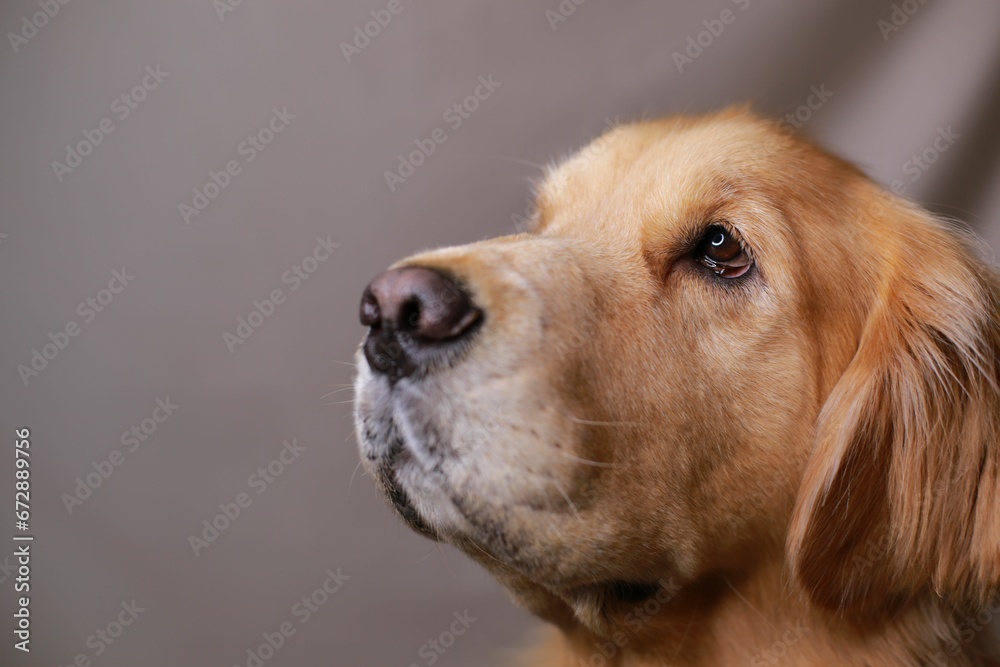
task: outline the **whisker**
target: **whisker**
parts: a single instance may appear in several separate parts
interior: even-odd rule
[[[448,559],[447,553],[444,549],[442,543],[438,541],[439,542],[435,542],[438,552],[441,554],[442,560],[449,571],[453,577],[457,576],[457,575],[451,563]]]
[[[748,599],[735,588],[728,578],[723,578],[729,588],[759,616],[776,632],[778,631],[775,627],[762,612],[757,609]]]
[[[486,551],[481,547],[473,541],[470,541],[470,544],[481,552],[488,557],[498,563],[506,567],[510,567],[509,563],[503,561],[497,558],[491,554]]]
[[[678,645],[673,657],[675,659],[680,653],[683,647],[687,637],[690,629],[693,624],[695,617],[697,613],[697,607],[692,613],[687,624],[686,624],[684,633],[678,643]]]
[[[357,472],[361,467],[363,460],[359,460],[358,464],[354,470],[350,479],[347,494],[350,498],[350,493],[353,482]]]
[[[343,388],[332,391],[322,396],[321,396],[319,400],[326,398],[334,394],[353,389],[353,385],[350,385]]]
[[[329,360],[333,363],[337,363],[353,367],[358,367],[358,364],[354,363],[345,362],[337,360]]]
[[[586,425],[640,425],[646,422],[607,421],[587,420],[578,418],[570,414],[569,419],[575,423]]]
[[[417,563],[421,563],[425,561],[433,555],[434,555],[436,551],[440,550],[432,547],[426,554],[414,562]],[[434,546],[438,547],[440,546],[437,542]]]
[[[481,158],[502,160],[526,166],[528,166],[543,172],[546,171],[546,166],[526,160],[498,154],[481,154],[468,155],[467,157],[472,159]]]
[[[553,484],[566,501],[571,509],[571,510],[578,519],[580,516],[578,509],[569,496],[555,478],[552,478],[551,480]]]
[[[583,464],[597,467],[614,468],[614,463],[594,461],[577,456],[560,449],[556,449],[557,452],[566,457]]]
[[[337,405],[354,403],[354,399],[349,399],[351,400],[328,403],[324,403],[320,405],[326,406],[330,406]]]

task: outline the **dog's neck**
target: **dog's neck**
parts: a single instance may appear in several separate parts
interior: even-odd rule
[[[631,667],[694,667],[728,665],[820,665],[824,666],[868,664],[889,666],[942,665],[965,667],[980,664],[965,656],[972,653],[972,644],[961,641],[955,620],[929,602],[917,604],[891,619],[886,618],[862,628],[810,605],[803,593],[792,584],[780,558],[741,578],[723,577],[685,587],[663,604],[653,598],[635,606],[634,613],[625,628],[601,635],[582,628],[580,624],[569,627],[562,623],[564,634],[537,665]],[[942,637],[953,637],[960,653],[948,653],[948,642]],[[655,614],[643,614],[643,610],[655,610]]]

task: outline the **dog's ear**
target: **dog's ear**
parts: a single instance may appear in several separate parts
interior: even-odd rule
[[[915,208],[895,199],[879,210],[881,255],[870,307],[855,356],[827,399],[816,427],[816,440],[791,523],[788,548],[794,574],[816,604],[860,620],[886,614],[920,593],[934,591],[949,604],[965,606],[981,605],[1000,589],[1000,289],[995,274],[974,259],[956,236]]]

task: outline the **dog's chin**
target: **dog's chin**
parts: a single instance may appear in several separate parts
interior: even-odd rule
[[[391,424],[381,429],[360,427],[363,463],[390,507],[407,526],[424,537],[456,546],[478,560],[489,559],[493,565],[502,563],[524,574],[524,564],[528,561],[537,562],[539,556],[530,545],[537,541],[513,529],[506,521],[515,502],[504,502],[475,492],[475,483],[468,480],[460,487],[448,476],[448,468],[461,467],[427,459],[425,442],[411,442],[398,426]],[[389,441],[366,441],[366,436],[375,432],[384,433]],[[359,414],[358,425],[369,423],[370,416]],[[531,511],[522,505],[518,505],[520,511]]]
[[[520,544],[511,538],[510,531],[498,517],[503,517],[503,509],[494,505],[487,499],[457,490],[440,465],[429,469],[414,455],[404,437],[395,444],[392,454],[369,466],[377,486],[392,509],[405,524],[420,535],[438,541],[449,543],[471,553],[475,557],[487,555],[498,560],[507,560],[520,552]]]
[[[625,614],[638,608],[647,600],[664,594],[664,579],[657,577],[642,577],[606,572],[607,579],[595,579],[595,572],[608,570],[609,562],[589,562],[588,555],[569,543],[553,529],[551,508],[535,508],[509,499],[501,504],[494,498],[485,498],[467,488],[460,489],[448,478],[445,465],[427,465],[426,455],[414,454],[428,443],[409,442],[398,426],[391,424],[383,430],[389,441],[364,441],[373,429],[360,429],[365,464],[391,508],[406,525],[422,536],[457,547],[495,573],[504,576],[514,576],[542,593],[542,600],[558,599],[578,622],[601,636],[610,636]],[[526,604],[543,617],[556,621],[547,603],[536,609],[529,600]],[[359,415],[359,425],[367,422],[366,415]],[[548,525],[549,529],[539,532],[538,525]]]
[[[424,537],[456,546],[491,569],[500,568],[519,575],[564,597],[586,599],[596,596],[606,601],[647,595],[652,582],[611,579],[603,582],[593,580],[595,569],[579,549],[563,542],[558,530],[551,530],[551,514],[513,501],[499,505],[495,500],[468,492],[457,491],[441,470],[426,470],[401,441],[397,452],[372,469],[376,484],[395,513],[408,527]],[[536,517],[538,524],[548,524],[550,529],[537,533],[532,517]]]
[[[471,526],[462,514],[456,501],[457,497],[441,470],[426,470],[406,449],[404,443],[404,449],[395,459],[391,467],[382,467],[377,474],[378,483],[392,508],[408,526],[423,536],[440,541],[448,541],[449,537],[471,534]]]
[[[420,535],[436,540],[440,539],[439,532],[417,508],[412,492],[407,490],[399,478],[400,472],[408,466],[414,465],[410,459],[409,455],[404,452],[398,456],[398,463],[378,466],[373,472],[375,483],[392,509],[405,524]]]
[[[451,537],[469,535],[474,531],[461,510],[462,502],[447,474],[448,461],[441,451],[450,449],[448,428],[437,425],[430,417],[432,411],[414,405],[418,393],[408,394],[405,387],[393,389],[381,379],[363,371],[357,382],[355,418],[363,464],[389,505],[404,523],[420,535],[439,541],[448,541]]]
[[[356,389],[356,422],[363,464],[392,509],[407,526],[424,537],[454,545],[494,572],[514,575],[555,595],[584,615],[583,609],[598,607],[605,615],[616,601],[628,601],[650,595],[657,589],[656,581],[617,571],[612,561],[593,562],[604,550],[604,541],[615,542],[611,530],[597,542],[586,526],[601,521],[577,486],[592,469],[577,466],[572,457],[553,455],[533,470],[519,470],[510,463],[517,446],[524,446],[523,431],[512,433],[497,428],[486,441],[469,436],[472,406],[462,402],[438,400],[441,395],[463,395],[448,388],[446,381],[412,384],[405,380],[392,385],[360,363]],[[548,450],[540,445],[530,451],[539,460]],[[580,532],[591,535],[588,548],[581,548]],[[542,434],[543,416],[530,425]],[[558,477],[532,477],[540,469]]]
[[[364,466],[390,507],[406,525],[423,536],[439,541],[463,529],[461,515],[455,510],[448,484],[439,466],[428,467],[414,456],[413,448],[400,433],[394,422],[373,424],[370,415],[363,415],[359,409],[358,420]],[[379,434],[378,438],[370,437],[375,433]]]

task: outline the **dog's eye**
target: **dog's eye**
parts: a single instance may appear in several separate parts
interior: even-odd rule
[[[695,254],[695,259],[717,275],[724,278],[737,278],[747,273],[753,265],[753,261],[745,249],[739,237],[729,229],[721,225],[712,225],[705,233],[699,242]]]

